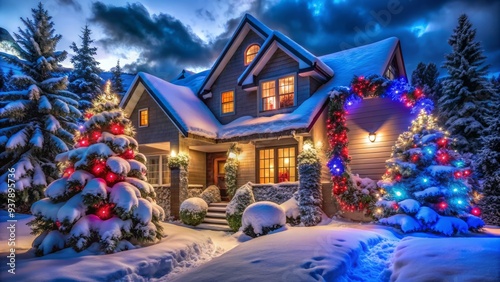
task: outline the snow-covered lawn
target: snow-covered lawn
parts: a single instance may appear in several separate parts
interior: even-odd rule
[[[35,257],[30,247],[34,236],[29,235],[29,228],[25,225],[32,217],[18,214],[16,238],[16,275],[9,274],[5,262],[8,248],[4,232],[0,232],[2,243],[0,247],[0,281],[32,281],[36,276],[37,281],[208,281],[398,281],[500,281],[500,229],[488,228],[481,234],[474,234],[469,237],[442,237],[421,233],[415,233],[404,236],[392,228],[373,224],[362,224],[334,221],[327,225],[312,227],[291,227],[279,229],[283,231],[253,239],[239,232],[234,235],[223,232],[196,230],[173,224],[163,223],[167,235],[159,244],[109,255],[96,255],[96,248],[90,248],[80,253],[67,249],[42,257]],[[5,230],[7,225],[5,213],[0,211],[0,229]]]

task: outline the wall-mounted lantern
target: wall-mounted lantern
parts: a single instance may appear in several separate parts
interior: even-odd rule
[[[376,133],[374,132],[370,132],[368,136],[369,141],[373,143],[374,141],[375,143],[376,137]]]

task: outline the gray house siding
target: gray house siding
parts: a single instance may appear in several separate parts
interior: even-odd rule
[[[347,121],[349,146],[349,153],[352,158],[351,163],[351,169],[353,173],[360,174],[361,177],[368,177],[374,179],[380,179],[385,172],[385,161],[390,158],[392,147],[400,134],[407,130],[415,116],[410,114],[410,110],[401,103],[397,101],[393,101],[387,98],[373,98],[363,100],[358,104],[351,106],[348,110]],[[376,132],[376,139],[373,143],[368,140],[368,136],[369,132]]]
[[[244,64],[244,54],[248,46],[252,44],[257,44],[262,45],[264,40],[254,32],[251,29],[245,38],[237,49],[235,53],[214,83],[211,89],[213,95],[212,98],[206,99],[204,101],[214,115],[222,124],[226,124],[242,116],[255,116],[257,111],[256,98],[256,91],[249,92],[245,91],[239,86],[237,84],[238,77],[242,74],[246,67]],[[235,101],[235,114],[221,116],[221,92],[231,90],[235,91],[234,95]]]
[[[179,131],[146,90],[142,95],[130,116],[132,123],[136,130],[136,135],[135,137],[139,144],[144,144],[160,142],[171,142],[178,143]],[[145,108],[148,108],[149,118],[149,125],[146,127],[139,127],[138,120],[139,120],[138,111]]]

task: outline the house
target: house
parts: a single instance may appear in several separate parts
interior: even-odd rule
[[[182,196],[178,186],[178,175],[174,176],[167,167],[167,159],[171,154],[186,152],[190,156],[189,179],[190,188],[197,189],[214,184],[224,189],[224,165],[229,146],[236,142],[241,149],[239,156],[238,187],[248,182],[263,183],[293,182],[298,180],[296,158],[305,139],[312,139],[326,165],[325,151],[329,148],[326,133],[328,95],[334,86],[348,86],[353,76],[377,74],[392,78],[406,75],[400,44],[398,38],[389,38],[375,43],[317,57],[280,32],[272,30],[247,13],[243,18],[232,36],[210,70],[197,73],[183,72],[175,80],[168,82],[147,73],[139,73],[120,104],[132,120],[137,132],[136,138],[140,145],[140,151],[148,157],[148,181],[158,187],[162,198],[168,199],[171,214],[177,216]],[[406,130],[411,120],[408,109],[396,102],[386,99],[374,98],[365,100],[349,109],[348,125],[351,130],[349,134],[352,170],[362,176],[378,179],[385,171],[384,162],[390,156],[391,148],[400,133]],[[325,191],[331,191],[330,173],[325,164],[322,174]],[[376,139],[373,143],[367,139],[370,132],[376,132]]]

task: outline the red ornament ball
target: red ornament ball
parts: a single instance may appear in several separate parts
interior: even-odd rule
[[[106,171],[106,166],[103,164],[99,162],[100,163],[96,163],[92,168],[92,173],[97,177],[104,175],[104,174]]]
[[[108,171],[105,177],[106,182],[109,184],[113,184],[119,180],[119,178],[117,174],[113,172],[109,171],[109,173]]]
[[[447,208],[448,206],[446,202],[442,202],[440,203],[439,204],[439,208],[443,210]]]
[[[121,157],[127,159],[133,159],[135,156],[134,151],[131,149],[127,149],[126,151],[121,154]]]
[[[113,134],[123,134],[124,132],[124,128],[121,124],[115,123],[111,125],[110,129]]]
[[[84,137],[85,138],[81,138],[78,143],[79,147],[85,147],[89,146],[89,142],[88,138]]]
[[[60,228],[62,224],[61,223],[59,220],[56,220],[55,224],[58,229]]]
[[[91,135],[93,141],[97,142],[100,137],[101,137],[102,133],[99,131],[93,131]]]
[[[106,220],[112,217],[113,216],[112,211],[113,206],[114,208],[114,204],[105,204],[103,205],[97,209],[96,214],[101,220]]]
[[[63,173],[63,177],[67,177],[71,176],[74,172],[75,171],[74,167],[69,167],[65,169]]]
[[[93,115],[92,113],[88,112],[84,114],[84,116],[86,119],[90,119]]]
[[[472,208],[471,213],[476,216],[479,216],[481,214],[481,210],[477,207],[473,207],[475,208]]]

